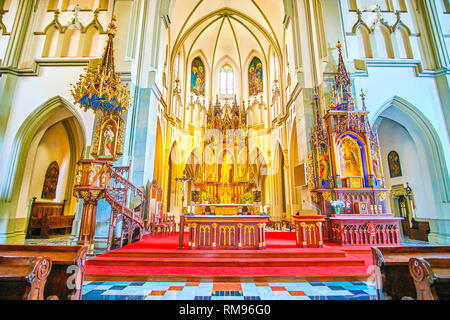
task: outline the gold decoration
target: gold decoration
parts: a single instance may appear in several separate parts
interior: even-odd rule
[[[129,106],[130,97],[128,85],[122,86],[119,74],[115,72],[114,56],[113,49],[113,39],[117,30],[114,16],[109,26],[107,44],[104,51],[101,64],[96,67],[88,67],[85,73],[81,75],[78,82],[72,88],[71,93],[75,100],[75,103],[80,105],[84,110],[91,109],[95,111],[100,110],[106,113],[119,115],[128,110]]]
[[[322,196],[325,201],[330,201],[332,200],[332,196],[331,192],[324,192],[323,191]]]
[[[386,193],[387,192],[383,191],[379,193],[378,197],[380,201],[384,201],[386,198]]]

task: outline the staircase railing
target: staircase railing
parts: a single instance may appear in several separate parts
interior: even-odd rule
[[[141,239],[145,230],[143,214],[144,216],[145,193],[139,188],[122,175],[126,173],[129,178],[130,166],[114,167],[110,169],[110,184],[105,190],[105,198],[111,207],[111,216],[108,237],[107,250],[110,250],[117,240],[115,235],[117,224],[121,221],[122,223],[119,247],[124,246],[124,239],[128,245],[137,237]]]

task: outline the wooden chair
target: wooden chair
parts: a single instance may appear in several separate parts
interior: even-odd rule
[[[5,256],[32,257],[40,256],[47,257],[52,261],[52,267],[47,279],[47,284],[44,291],[44,298],[48,299],[55,296],[62,300],[80,300],[82,297],[82,293],[87,247],[79,245],[71,246],[47,245],[0,245],[0,257]]]
[[[168,227],[167,225],[169,235],[171,235],[175,234],[176,230],[176,225],[175,216],[170,214],[170,216],[168,213],[167,217],[167,221]]]
[[[52,263],[50,259],[46,257],[40,257],[32,256],[28,257],[18,256],[0,256],[0,300],[43,300],[46,283],[52,267]]]
[[[158,236],[158,233],[161,232],[161,234],[163,237],[167,235],[168,224],[164,221],[164,214],[161,218],[156,215],[153,218],[153,222],[151,226],[152,230],[152,236]]]
[[[433,259],[433,268],[430,263],[430,262],[423,258],[411,258],[409,261],[409,268],[412,279],[413,278],[416,290],[417,300],[450,300],[450,258]]]

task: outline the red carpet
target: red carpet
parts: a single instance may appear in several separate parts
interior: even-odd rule
[[[370,247],[344,247],[333,244],[325,244],[323,248],[298,248],[295,244],[295,232],[266,232],[266,250],[178,250],[178,234],[166,237],[145,236],[143,240],[88,260],[86,270],[86,280],[158,281],[162,280],[169,281],[213,280],[230,281],[251,281],[256,280],[299,281],[316,279],[340,279],[350,281],[366,280],[372,271],[369,267],[372,263]],[[188,233],[185,233],[185,248],[187,248]]]

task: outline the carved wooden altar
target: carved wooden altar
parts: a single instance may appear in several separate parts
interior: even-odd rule
[[[308,187],[311,192],[312,200],[324,215],[328,217],[325,229],[329,241],[347,245],[354,244],[369,244],[376,239],[376,244],[400,243],[399,219],[386,212],[386,195],[388,191],[385,187],[380,150],[376,131],[372,129],[369,122],[365,104],[365,96],[361,92],[362,104],[362,109],[358,109],[352,90],[351,80],[343,62],[341,45],[338,44],[339,55],[338,72],[332,90],[329,106],[322,117],[317,95],[315,99],[315,122],[311,137],[311,151],[308,156]],[[332,201],[341,200],[343,206],[339,214],[334,215],[336,210],[332,205]],[[364,237],[369,234],[369,238]]]
[[[188,243],[189,249],[263,249],[266,247],[265,238],[265,226],[268,221],[268,216],[263,215],[243,216],[220,216],[205,215],[201,216],[184,216],[185,223],[189,228],[189,241]]]

